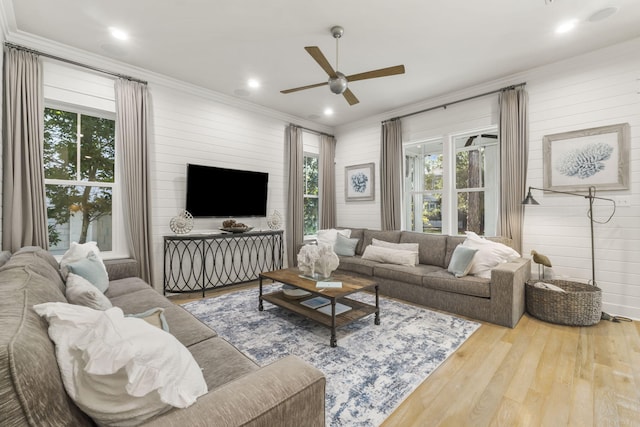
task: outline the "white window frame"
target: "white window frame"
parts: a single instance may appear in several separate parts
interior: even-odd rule
[[[456,155],[458,151],[455,146],[456,138],[484,133],[497,132],[497,124],[474,129],[461,131],[454,131],[423,139],[403,142],[403,160],[407,158],[407,147],[419,144],[427,144],[442,141],[443,171],[443,185],[441,207],[442,224],[441,235],[458,235],[457,219],[458,221],[457,206],[456,171]],[[495,224],[489,224],[485,219],[485,236],[494,236],[496,232],[500,195],[499,188],[496,188],[496,195],[493,207],[495,214],[491,219],[495,219]],[[407,209],[411,206],[407,197],[414,196],[409,190],[406,181],[406,169],[405,171],[405,179],[403,195],[403,214],[407,228],[410,223],[410,213]],[[500,168],[498,151],[495,167],[496,186],[499,185]],[[500,140],[498,139],[495,146],[499,148]],[[408,166],[403,162],[403,168]],[[485,179],[485,188],[488,184]],[[414,231],[423,232],[422,229]],[[428,193],[434,193],[430,189]]]
[[[497,221],[499,209],[499,188],[495,188],[493,193],[487,185],[492,174],[494,174],[496,187],[499,186],[500,155],[499,151],[500,141],[498,137],[495,143],[482,145],[485,149],[485,162],[490,154],[486,152],[493,147],[496,150],[494,168],[487,167],[487,162],[484,169],[485,173],[483,186],[475,188],[466,188],[458,189],[456,175],[457,170],[456,165],[457,153],[464,151],[470,151],[477,147],[468,147],[456,148],[455,141],[459,138],[465,139],[471,136],[489,133],[497,133],[497,126],[491,126],[493,127],[477,129],[472,131],[452,134],[450,138],[451,144],[453,150],[452,165],[453,178],[451,182],[452,184],[451,211],[452,215],[451,230],[453,234],[458,234],[458,211],[457,206],[458,198],[458,194],[464,192],[484,192],[485,200],[485,213],[484,236],[495,236],[497,228]],[[493,213],[487,212],[487,208],[491,208]],[[496,197],[491,200],[492,195]]]
[[[304,131],[302,132],[303,148],[303,157],[316,157],[318,160],[318,196],[313,196],[318,198],[318,230],[320,227],[320,217],[322,200],[320,196],[322,189],[321,190],[322,176],[322,171],[320,167],[320,135],[310,132]],[[303,237],[304,241],[310,241],[316,239],[318,235],[314,234],[312,235],[306,235]],[[303,199],[307,196],[304,194]],[[304,217],[303,222],[304,224]]]
[[[114,183],[104,182],[83,181],[79,179],[80,169],[75,180],[45,179],[45,185],[85,186],[100,187],[110,187],[112,190],[112,251],[101,251],[101,257],[105,259],[111,259],[126,258],[130,256],[126,241],[124,229],[124,218],[122,202],[122,196],[120,183],[121,179],[119,152],[116,141],[114,164]],[[45,108],[56,109],[72,113],[97,117],[113,120],[117,120],[115,112],[102,110],[45,99]],[[80,156],[80,143],[78,140],[78,145],[77,156]],[[60,259],[63,255],[57,255],[56,258]]]

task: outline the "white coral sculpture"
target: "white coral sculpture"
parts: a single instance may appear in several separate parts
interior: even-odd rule
[[[339,266],[339,259],[330,246],[305,245],[300,250],[297,256],[298,267],[303,274],[314,278],[317,274],[320,278],[328,278],[331,274]]]

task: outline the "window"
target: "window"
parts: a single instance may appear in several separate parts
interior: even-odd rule
[[[442,198],[444,186],[443,171],[442,139],[437,139],[405,147],[406,169],[407,177],[406,181],[407,207],[409,229],[429,233],[442,233]]]
[[[489,236],[495,234],[495,227],[493,223],[496,218],[497,207],[496,203],[498,182],[497,169],[499,158],[497,139],[497,135],[489,133],[472,135],[455,136],[456,164],[455,172],[456,192],[456,215],[457,233],[462,235],[466,231],[472,231],[480,235],[488,234],[486,227],[490,228]]]
[[[304,236],[316,235],[319,224],[319,182],[318,155],[305,153],[303,162],[304,190]]]
[[[112,234],[114,213],[114,190],[116,182],[115,167],[115,121],[106,112],[103,116],[93,113],[89,114],[53,108],[45,108],[44,121],[44,165],[50,250],[55,254],[62,254],[69,248],[70,242],[96,241],[101,251],[109,252],[115,248]]]
[[[479,132],[467,132],[424,141],[405,144],[405,220],[408,229],[427,233],[462,234],[466,231],[473,231],[480,235],[495,235],[497,224],[498,201],[499,153],[497,132],[495,128]]]

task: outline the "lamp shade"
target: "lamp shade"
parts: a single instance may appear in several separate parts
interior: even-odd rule
[[[532,197],[531,193],[531,189],[529,188],[526,198],[521,202],[521,204],[526,205],[539,205],[539,203]]]

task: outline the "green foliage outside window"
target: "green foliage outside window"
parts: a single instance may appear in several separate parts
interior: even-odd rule
[[[69,229],[69,224],[73,217],[81,218],[79,230],[73,232],[78,235],[78,242],[83,243],[88,240],[90,224],[98,222],[101,218],[110,217],[112,212],[112,186],[100,186],[99,183],[113,183],[115,176],[115,124],[114,120],[54,109],[46,108],[44,116],[44,163],[50,245],[54,246],[61,242],[61,231],[65,226]],[[110,230],[109,235],[100,247],[104,250],[111,250]],[[92,240],[96,240],[96,236],[91,236]]]
[[[305,156],[303,165],[304,185],[304,235],[315,235],[319,226],[319,180],[318,157],[314,156]]]

